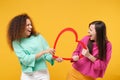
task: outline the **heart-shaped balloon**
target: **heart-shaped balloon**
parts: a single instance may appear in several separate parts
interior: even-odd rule
[[[85,49],[87,49],[83,42],[79,41],[78,38],[77,32],[72,28],[66,28],[62,30],[58,35],[54,43],[54,44],[53,48],[56,49],[56,46],[58,41],[60,37],[64,32],[69,31],[73,32],[75,36],[75,41],[81,44],[81,46]],[[72,58],[61,58],[65,60],[69,60],[73,61]],[[58,58],[60,56],[57,56],[53,55],[53,58]],[[84,57],[80,54],[79,57],[80,58]]]

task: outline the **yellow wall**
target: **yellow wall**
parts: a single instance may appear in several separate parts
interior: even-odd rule
[[[51,47],[53,47],[53,45],[58,33],[64,28],[67,27],[71,27],[75,29],[78,33],[80,39],[85,35],[87,34],[89,22],[100,19],[101,20],[105,21],[105,22],[107,26],[107,31],[109,39],[112,43],[113,47],[113,51],[111,60],[106,72],[106,73],[103,79],[97,79],[100,80],[119,80],[120,78],[120,62],[119,64],[120,58],[120,51],[119,47],[120,43],[120,38],[119,34],[120,26],[120,1],[118,0],[1,0],[0,3],[0,80],[19,80],[20,75],[21,71],[20,70],[20,66],[18,62],[18,60],[15,55],[10,49],[8,46],[6,39],[7,29],[7,25],[11,18],[18,14],[24,13],[28,13],[31,16],[36,27],[36,30],[42,34],[46,39]],[[65,32],[61,37],[57,45],[56,51],[56,55],[58,55],[64,57],[70,57],[72,52],[75,48],[77,44],[74,40],[74,35],[70,32]],[[71,63],[69,61],[65,61],[62,63],[57,63],[56,61],[54,67],[47,63],[48,65],[51,77],[51,80],[66,80],[66,78],[67,74],[71,67]]]

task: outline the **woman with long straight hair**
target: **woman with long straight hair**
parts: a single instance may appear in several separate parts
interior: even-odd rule
[[[104,22],[99,20],[98,21],[94,21],[89,24],[89,32],[88,30],[89,35],[85,36],[81,41],[87,46],[87,49],[83,49],[81,45],[78,43],[76,50],[73,53],[73,57],[72,55],[73,61],[74,61],[72,65],[72,69],[69,73],[67,77],[67,80],[96,80],[98,78],[102,78],[104,75],[109,62],[111,58],[112,48],[111,42],[108,39],[106,33],[106,26]],[[79,56],[81,53],[84,57],[80,59],[79,60]]]

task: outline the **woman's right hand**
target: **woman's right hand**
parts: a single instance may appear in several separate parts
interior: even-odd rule
[[[52,48],[48,48],[50,49],[45,50],[45,53],[49,53],[53,55],[54,55],[55,51],[56,50]]]
[[[73,55],[75,56],[72,56],[73,61],[78,61],[79,60],[79,56],[77,55]]]
[[[63,59],[59,57],[55,59],[57,62],[62,62],[63,60]]]
[[[36,54],[35,59],[36,57],[36,59],[40,57],[44,54],[49,53],[53,55],[54,55],[55,51],[53,48],[49,48],[49,49],[39,52],[41,53]]]

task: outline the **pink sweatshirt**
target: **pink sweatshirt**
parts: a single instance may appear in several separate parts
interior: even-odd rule
[[[106,61],[101,61],[103,60],[98,59],[94,62],[90,61],[88,58],[84,57],[77,61],[72,64],[74,65],[72,65],[76,70],[85,75],[90,76],[94,78],[103,77],[104,74],[106,69],[111,57],[112,50],[112,46],[110,42],[108,40],[107,46]],[[79,43],[76,49],[73,53],[73,55],[77,55],[81,54],[82,48],[80,44]],[[98,54],[98,49],[95,41],[93,44],[93,51],[92,55],[95,56]],[[87,45],[89,38],[89,36],[85,36],[81,41],[86,45]]]

